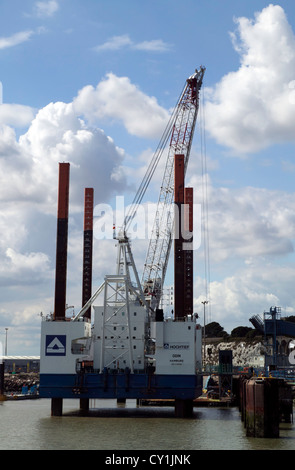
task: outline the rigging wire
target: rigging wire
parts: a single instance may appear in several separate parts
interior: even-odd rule
[[[149,164],[144,177],[137,191],[133,201],[125,218],[124,223],[124,230],[126,233],[128,228],[136,214],[137,209],[141,203],[161,158],[164,152],[167,148],[168,141],[171,137],[172,130],[178,110],[178,106],[175,107],[165,128],[164,132],[156,150]],[[185,84],[179,96],[177,103],[179,103],[182,96],[187,85]]]
[[[205,295],[208,302],[208,314],[207,318],[211,323],[212,319],[210,288],[211,279],[210,268],[210,251],[209,228],[209,219],[208,196],[208,176],[207,161],[206,138],[205,106],[204,103],[204,92],[202,88],[201,92],[200,109],[200,126],[201,148],[201,157],[202,179],[202,205],[203,211],[202,226],[204,245],[204,266],[205,288]]]

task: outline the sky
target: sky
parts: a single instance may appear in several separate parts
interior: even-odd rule
[[[185,184],[194,187],[195,204],[202,204],[206,194],[203,225],[208,229],[194,255],[194,308],[203,324],[203,301],[208,300],[205,322],[216,321],[228,332],[240,325],[252,327],[249,317],[268,311],[271,306],[281,306],[282,316],[295,315],[294,283],[295,279],[294,241],[295,237],[294,147],[295,139],[295,5],[288,0],[275,3],[259,0],[185,0],[181,2],[174,0],[0,0],[0,294],[0,341],[3,347],[7,333],[7,351],[9,355],[39,355],[41,318],[54,310],[54,298],[58,168],[58,162],[70,162],[70,207],[68,253],[67,315],[80,310],[82,297],[82,260],[84,187],[94,187],[95,225],[99,222],[98,213],[103,204],[113,207],[119,195],[128,205],[133,198],[187,78],[202,65],[206,68],[200,99],[200,107]],[[105,275],[116,273],[116,247],[113,239],[102,240],[97,232],[94,238],[93,291],[102,283]],[[157,203],[165,162],[161,162],[146,194],[145,205]],[[138,272],[142,272],[148,240],[132,240],[132,248]],[[171,282],[171,266],[166,281]]]

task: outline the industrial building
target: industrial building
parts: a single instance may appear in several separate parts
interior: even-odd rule
[[[1,359],[4,364],[4,372],[7,373],[34,372],[38,373],[40,369],[40,356],[2,356]]]

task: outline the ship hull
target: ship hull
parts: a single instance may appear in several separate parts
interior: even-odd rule
[[[185,375],[153,374],[137,373],[139,374],[125,373],[108,374],[88,373],[82,374],[40,374],[39,396],[42,398],[97,398],[101,399],[105,398],[126,399],[131,398],[136,399],[153,398],[162,399],[172,399],[193,400],[202,394],[202,375]]]

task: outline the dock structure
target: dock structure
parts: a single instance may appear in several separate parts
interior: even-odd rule
[[[240,376],[239,381],[238,406],[241,413],[241,419],[244,423],[247,437],[270,438],[278,438],[280,434],[279,426],[281,422],[293,422],[293,394],[291,385],[286,380],[269,377],[254,377],[248,378]]]

